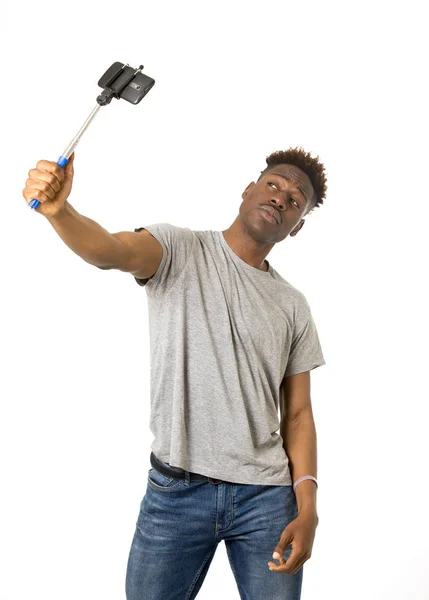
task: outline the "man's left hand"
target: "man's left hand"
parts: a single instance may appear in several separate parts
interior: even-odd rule
[[[304,511],[299,514],[297,518],[289,523],[282,533],[280,540],[274,551],[278,553],[280,565],[270,561],[268,565],[272,571],[294,575],[311,556],[312,548],[314,540],[316,528],[318,524],[318,516],[314,510]],[[292,547],[292,551],[287,561],[282,557],[289,543]]]

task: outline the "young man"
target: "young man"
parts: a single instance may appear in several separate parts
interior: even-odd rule
[[[150,429],[154,436],[146,492],[143,497],[128,560],[126,579],[127,600],[168,598],[196,598],[219,543],[223,539],[241,598],[300,599],[304,562],[310,557],[318,520],[316,505],[316,434],[310,399],[310,371],[325,363],[314,320],[304,295],[282,277],[265,259],[274,245],[289,236],[295,236],[304,224],[304,217],[323,202],[326,191],[325,167],[300,148],[272,153],[261,176],[244,190],[237,218],[226,231],[196,231],[163,223],[138,228],[133,232],[110,233],[73,209],[67,200],[73,179],[73,158],[63,171],[51,161],[41,161],[30,172],[23,195],[28,203],[34,197],[42,202],[37,211],[43,213],[67,245],[86,261],[102,269],[118,269],[132,274],[148,296],[151,354],[151,406]],[[277,551],[279,565],[272,558]]]

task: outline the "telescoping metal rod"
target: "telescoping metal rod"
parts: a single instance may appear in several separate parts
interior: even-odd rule
[[[98,111],[101,107],[101,105],[97,103],[95,107],[90,114],[75,137],[73,139],[67,146],[62,155],[58,159],[57,163],[62,169],[67,163],[69,158],[73,152],[83,134],[86,130],[94,118]],[[28,205],[31,209],[36,210],[40,203],[37,199],[32,199]]]

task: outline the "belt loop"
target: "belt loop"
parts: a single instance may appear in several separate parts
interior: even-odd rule
[[[185,476],[184,481],[185,485],[189,485],[190,483],[190,472],[185,470]]]

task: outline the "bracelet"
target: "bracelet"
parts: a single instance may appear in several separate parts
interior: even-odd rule
[[[293,484],[293,490],[295,490],[296,486],[301,482],[308,479],[315,480],[313,481],[317,484],[316,485],[318,489],[318,483],[315,477],[307,475],[300,478]]]

